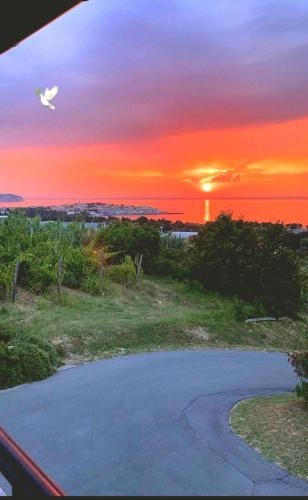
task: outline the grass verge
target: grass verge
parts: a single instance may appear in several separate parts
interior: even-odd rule
[[[54,344],[65,363],[69,364],[133,352],[166,349],[195,348],[243,348],[287,351],[304,348],[308,343],[308,315],[304,315],[296,321],[287,319],[275,322],[245,324],[243,320],[237,320],[235,304],[234,300],[190,288],[183,284],[152,279],[144,278],[140,287],[137,289],[109,283],[102,296],[94,296],[74,290],[65,289],[59,299],[55,294],[49,293],[44,296],[36,296],[19,288],[16,304],[4,304],[0,310],[0,324],[6,325],[18,335],[29,334],[38,336]]]
[[[298,476],[304,479],[308,479],[308,404],[298,398],[294,394],[265,397],[259,397],[243,401],[237,404],[233,409],[231,413],[231,426],[233,430],[243,438],[246,442],[259,451],[268,459],[289,472]]]

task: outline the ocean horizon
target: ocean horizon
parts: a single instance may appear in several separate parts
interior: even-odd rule
[[[155,219],[164,218],[172,221],[181,220],[185,222],[193,222],[202,223],[213,220],[218,216],[221,211],[232,211],[234,218],[242,217],[246,220],[251,220],[261,222],[270,222],[295,223],[308,225],[308,196],[282,196],[226,197],[209,195],[201,197],[162,197],[158,196],[148,197],[105,197],[101,196],[95,197],[24,197],[23,202],[1,203],[0,207],[9,207],[13,208],[35,206],[44,206],[70,204],[81,202],[101,202],[119,204],[133,204],[127,202],[133,200],[135,205],[145,205],[160,209],[164,214],[147,216]]]

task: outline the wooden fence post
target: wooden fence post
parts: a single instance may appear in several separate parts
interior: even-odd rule
[[[19,265],[20,263],[18,258],[16,261],[16,262],[14,274],[13,279],[13,285],[12,298],[12,302],[14,303],[16,299],[17,279],[18,280]]]

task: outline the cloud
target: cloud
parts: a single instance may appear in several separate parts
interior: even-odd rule
[[[124,178],[134,178],[138,179],[155,178],[159,178],[164,176],[165,174],[163,172],[155,170],[121,170],[117,169],[116,171],[108,169],[100,169],[100,175],[114,176]]]
[[[247,172],[256,172],[263,175],[281,175],[281,174],[293,176],[299,174],[308,172],[308,167],[306,162],[300,163],[295,162],[276,159],[277,160],[266,160],[251,164],[247,165]]]
[[[236,168],[231,168],[224,166],[215,166],[217,167],[209,166],[203,166],[184,171],[183,173],[185,176],[189,175],[194,178],[199,182],[207,182],[224,183],[237,182],[241,180],[241,173],[243,173],[243,165]],[[186,179],[186,182],[194,182],[190,179]]]
[[[224,173],[228,171],[224,168],[220,167],[204,166],[200,166],[202,167],[198,167],[184,171],[185,174],[188,174],[193,176],[197,176],[197,177],[206,175],[210,176],[214,174]]]
[[[241,180],[241,176],[238,174],[234,174],[229,172],[229,173],[224,174],[212,177],[211,180],[211,182],[236,182]]]
[[[0,147],[44,145],[50,146],[130,141],[200,130],[209,130],[285,121],[308,115],[308,23],[308,3],[301,0],[209,0],[205,2],[198,0],[116,0],[112,2],[85,2],[39,32],[0,58]],[[57,109],[53,114],[42,107],[34,93],[36,87],[52,86],[58,84]]]
[[[229,184],[241,182],[243,184],[252,186],[263,181],[267,182],[276,182],[286,176],[294,180],[301,175],[308,173],[307,160],[304,158],[299,162],[278,158],[270,158],[272,159],[261,160],[257,162],[248,162],[236,165],[230,165],[230,163],[207,166],[198,166],[194,168],[188,169],[182,172],[184,181],[197,186],[204,183],[211,183],[216,184],[216,188],[220,185],[225,187]]]

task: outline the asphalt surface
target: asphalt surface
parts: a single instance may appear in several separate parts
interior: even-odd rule
[[[266,395],[285,392],[293,389],[296,379],[285,355],[277,353],[230,351],[188,351],[141,354],[99,361],[59,372],[47,380],[0,392],[0,423],[51,477],[55,480],[71,495],[288,495],[303,496],[308,494],[308,482],[293,478],[281,469],[268,462],[231,431],[228,422],[230,409],[239,400],[261,394]]]

